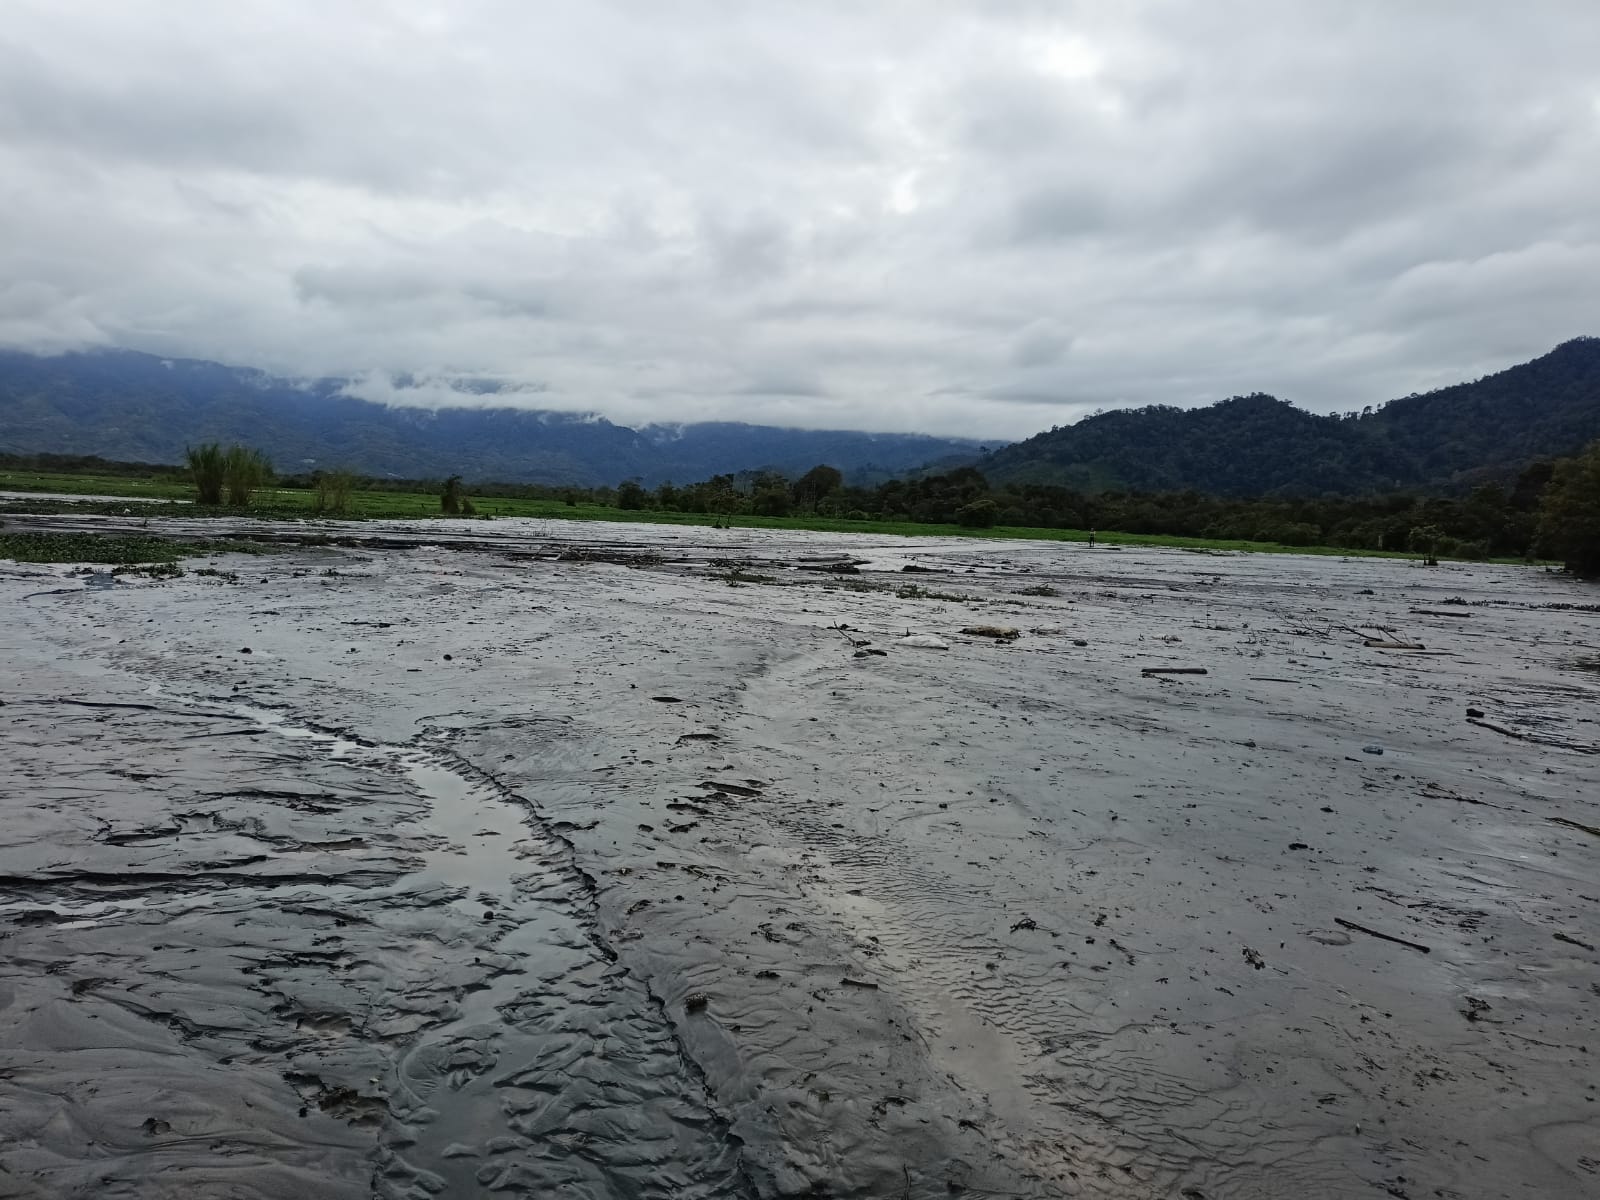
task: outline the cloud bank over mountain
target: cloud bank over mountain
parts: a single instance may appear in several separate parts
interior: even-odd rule
[[[1106,406],[1202,402],[1262,389],[1320,411],[1347,409],[1495,370],[1600,326],[1600,96],[1589,49],[1600,42],[1600,7],[1581,1],[1327,4],[821,3],[751,8],[708,3],[353,3],[15,0],[0,36],[0,345],[36,351],[108,346],[250,364],[286,375],[390,378],[496,384],[540,409],[595,410],[621,422],[722,420],[1014,438]]]

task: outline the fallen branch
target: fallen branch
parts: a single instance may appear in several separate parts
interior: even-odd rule
[[[1591,944],[1574,937],[1561,932],[1555,932],[1553,935],[1556,940],[1576,946],[1590,952],[1595,952],[1596,947]]]
[[[1433,610],[1418,608],[1413,608],[1408,611],[1413,614],[1441,617],[1460,618],[1470,618],[1473,614],[1467,612],[1455,611]]]
[[[858,980],[848,976],[841,978],[841,986],[861,989],[866,990],[879,990],[880,985],[867,981]]]
[[[1360,932],[1379,939],[1408,947],[1423,953],[1431,953],[1431,948],[1423,944],[1385,933],[1345,919],[1334,917],[1336,924],[1347,929]]]
[[[1141,669],[1143,675],[1206,675],[1209,671],[1205,668],[1191,667],[1146,667]]]

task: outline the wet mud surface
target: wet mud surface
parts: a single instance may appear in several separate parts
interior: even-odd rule
[[[490,523],[239,526],[287,542],[281,555],[217,557],[223,575],[113,582],[65,567],[0,564],[0,1017],[0,1196],[1121,1197],[1562,1197],[1600,1194],[1600,620],[1593,591],[1535,570],[1056,545],[500,520]],[[36,528],[123,527],[111,520],[38,517]],[[217,524],[162,521],[176,538]]]

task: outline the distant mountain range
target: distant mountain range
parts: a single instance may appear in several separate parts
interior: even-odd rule
[[[1569,455],[1600,436],[1600,338],[1582,338],[1564,343],[1542,357],[1473,382],[1408,396],[1351,417],[1313,415],[1265,394],[1238,397],[1199,409],[1155,407],[1109,411],[996,450],[979,464],[990,480],[1063,484],[1083,490],[1193,490],[1234,496],[1345,494],[1402,489],[1450,490],[1482,480],[1508,478],[1533,460]]]
[[[936,461],[970,462],[983,443],[921,435],[802,430],[726,422],[625,427],[591,415],[476,406],[433,409],[389,406],[345,395],[346,380],[296,381],[207,361],[162,358],[126,350],[42,356],[0,351],[0,451],[97,455],[110,460],[181,463],[187,445],[239,442],[265,451],[281,474],[345,466],[376,477],[440,478],[459,473],[469,480],[601,486],[636,477],[648,486],[699,481],[716,474],[773,468],[794,477],[819,464],[836,465],[853,482],[874,483]]]
[[[422,479],[460,473],[468,479],[601,486],[636,477],[648,486],[771,467],[793,477],[822,462],[837,467],[856,483],[958,465],[978,465],[992,481],[1063,484],[1087,491],[1188,489],[1226,495],[1294,495],[1466,487],[1478,481],[1509,478],[1531,461],[1572,454],[1600,436],[1600,339],[1580,337],[1532,361],[1473,382],[1402,398],[1352,416],[1318,416],[1267,395],[1242,396],[1196,410],[1161,406],[1102,413],[988,453],[975,441],[902,434],[809,431],[730,422],[627,428],[593,416],[493,407],[423,409],[387,406],[346,395],[343,380],[294,381],[220,364],[113,350],[48,357],[0,351],[0,451],[87,454],[128,461],[177,462],[191,443],[238,441],[264,450],[282,473],[344,465],[368,474]]]

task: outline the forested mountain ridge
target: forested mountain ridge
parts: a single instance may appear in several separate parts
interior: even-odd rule
[[[727,422],[629,428],[587,415],[487,407],[424,409],[385,406],[345,395],[342,380],[298,382],[214,363],[115,351],[45,357],[0,351],[0,451],[81,454],[121,460],[177,462],[188,444],[240,442],[263,450],[283,472],[338,466],[379,477],[444,477],[602,487],[635,477],[647,487],[767,468],[794,477],[820,462],[838,467],[855,483],[870,484],[930,466],[976,465],[996,484],[1058,484],[1084,492],[1193,490],[1223,496],[1289,496],[1462,489],[1483,481],[1510,481],[1531,461],[1571,455],[1600,436],[1600,339],[1581,337],[1537,359],[1472,382],[1398,399],[1358,414],[1319,416],[1267,395],[1238,396],[1200,409],[1163,406],[1108,411],[982,455],[976,442],[913,435],[794,430]]]
[[[822,461],[836,466],[852,478],[872,483],[937,459],[972,457],[980,443],[920,435],[803,430],[725,422],[627,428],[590,415],[491,407],[412,408],[387,406],[346,395],[340,380],[290,381],[262,372],[198,360],[166,359],[126,350],[46,356],[0,351],[0,452],[90,454],[121,461],[180,462],[188,445],[238,442],[263,450],[281,472],[344,466],[375,477],[439,478],[458,473],[475,480],[601,486],[636,477],[648,486],[767,467],[796,476]]]
[[[1600,435],[1600,338],[1582,338],[1564,343],[1542,357],[1472,382],[1405,397],[1355,415],[1318,416],[1266,395],[1237,397],[1195,410],[1161,406],[1102,413],[1003,448],[984,458],[980,468],[994,481],[1060,484],[1082,490],[1194,490],[1230,496],[1348,494],[1409,488],[1445,489],[1487,478],[1509,479],[1531,461],[1573,454]]]

